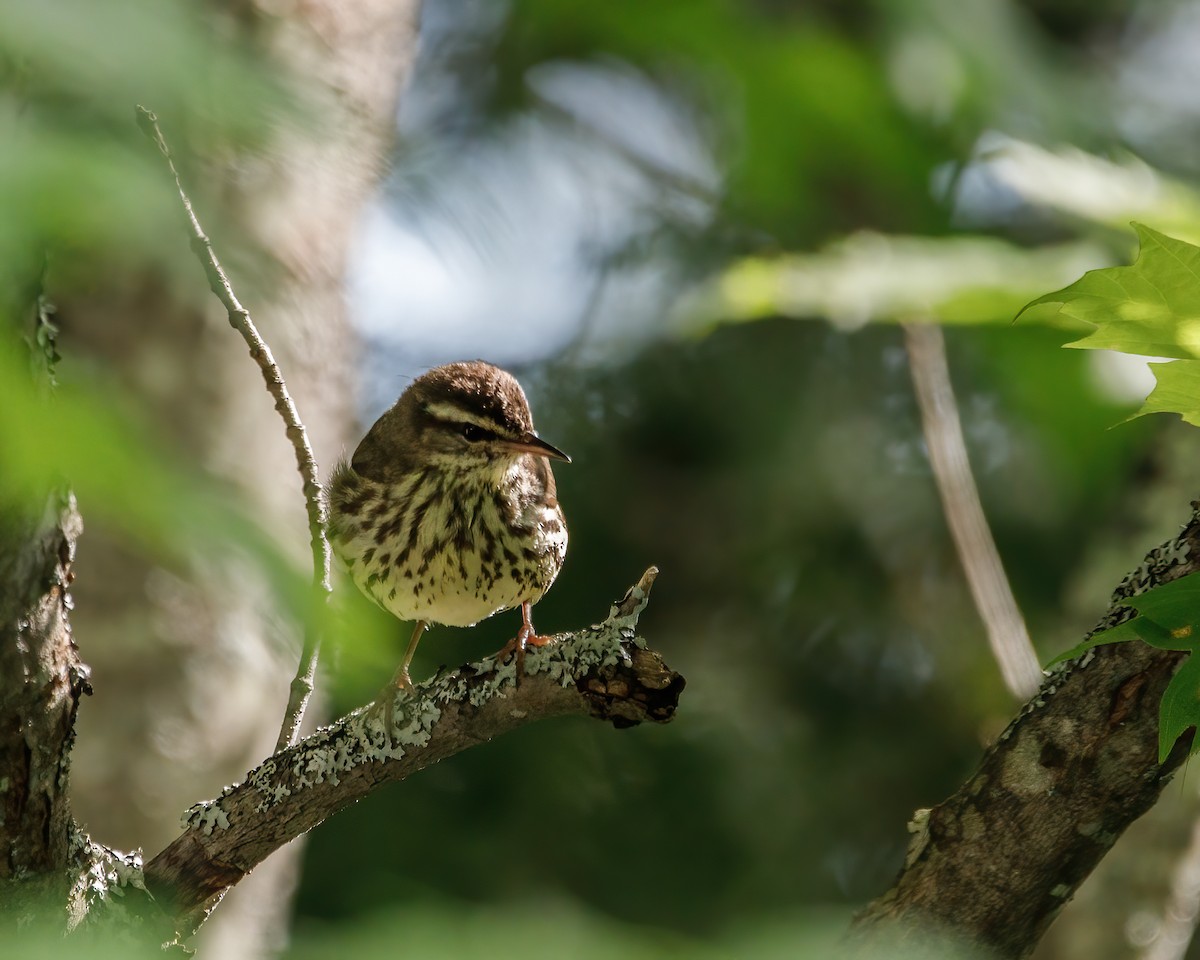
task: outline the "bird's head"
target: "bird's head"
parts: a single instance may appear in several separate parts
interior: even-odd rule
[[[360,444],[351,463],[357,473],[376,479],[388,479],[421,466],[435,466],[448,471],[486,470],[502,472],[525,454],[570,462],[569,456],[536,435],[526,396],[514,376],[499,368],[479,360],[438,366],[414,380],[391,409],[382,416]]]

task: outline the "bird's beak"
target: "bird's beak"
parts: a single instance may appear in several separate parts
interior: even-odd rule
[[[503,441],[505,447],[515,452],[529,454],[559,460],[569,464],[571,461],[570,457],[560,450],[532,433],[528,433],[517,440],[507,440]]]

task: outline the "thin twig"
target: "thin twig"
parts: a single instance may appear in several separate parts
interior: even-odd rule
[[[933,322],[904,324],[910,370],[922,417],[923,430],[931,467],[958,555],[1005,684],[1014,695],[1023,700],[1033,695],[1042,681],[1042,671],[1006,575],[981,504],[969,461],[950,378],[941,328]]]
[[[237,298],[207,236],[199,223],[154,113],[139,105],[137,109],[137,125],[156,145],[169,167],[190,226],[192,249],[203,266],[211,289],[226,308],[230,324],[246,341],[251,357],[261,369],[267,388],[286,427],[286,434],[294,449],[303,487],[314,563],[313,588],[326,598],[331,593],[331,551],[326,535],[326,518],[316,461],[304,426],[269,347],[255,326],[249,313]],[[296,742],[305,711],[313,690],[321,638],[310,620],[305,632],[298,671],[290,686],[288,703],[276,747],[277,752]]]

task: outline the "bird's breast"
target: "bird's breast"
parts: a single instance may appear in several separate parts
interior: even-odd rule
[[[466,627],[502,610],[538,600],[554,581],[565,559],[567,532],[557,501],[528,495],[535,492],[518,485],[472,484],[453,477],[428,471],[394,484],[370,484],[370,491],[357,496],[355,517],[334,516],[332,544],[361,590],[398,618]]]

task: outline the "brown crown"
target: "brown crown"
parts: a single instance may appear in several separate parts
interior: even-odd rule
[[[515,433],[529,432],[533,429],[531,413],[523,389],[511,374],[480,359],[448,364],[434,368],[413,381],[406,393],[411,393],[423,404],[440,401],[451,402],[478,414]]]

